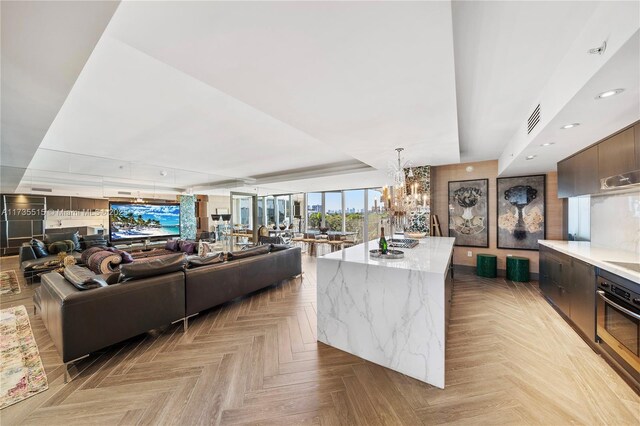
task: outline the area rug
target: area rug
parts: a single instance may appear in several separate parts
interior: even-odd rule
[[[27,312],[25,306],[17,306],[0,310],[0,410],[48,389],[47,378],[31,328]]]
[[[13,294],[17,294],[21,292],[21,290],[17,276],[15,270],[9,270],[0,272],[0,295]]]

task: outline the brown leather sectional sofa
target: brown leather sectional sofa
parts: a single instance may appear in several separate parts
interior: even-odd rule
[[[36,292],[34,299],[39,307],[42,319],[65,365],[98,350],[158,327],[183,320],[186,331],[188,318],[200,312],[302,273],[300,248],[295,247],[259,255],[135,280],[82,291],[78,289],[57,272],[43,275],[40,288]],[[105,280],[113,282],[113,275]]]

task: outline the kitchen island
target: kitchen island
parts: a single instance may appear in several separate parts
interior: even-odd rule
[[[445,340],[452,286],[452,278],[450,270],[454,238],[432,237],[421,239],[417,247],[400,249],[405,253],[404,259],[386,260],[370,258],[369,251],[378,248],[377,240],[368,242],[320,257],[317,261],[317,332],[319,341],[362,358],[444,389],[445,357]]]

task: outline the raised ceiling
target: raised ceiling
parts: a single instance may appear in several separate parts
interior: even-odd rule
[[[101,36],[62,106],[43,97],[44,106],[57,112],[55,120],[38,124],[49,128],[40,139],[18,190],[28,192],[33,185],[53,187],[55,192],[73,193],[74,182],[85,182],[77,191],[107,195],[137,188],[148,193],[175,193],[191,188],[200,193],[215,193],[222,189],[242,189],[263,192],[307,191],[381,185],[387,181],[387,167],[396,147],[406,147],[406,157],[416,165],[435,165],[500,158],[504,174],[551,171],[562,156],[596,141],[588,139],[573,140],[535,162],[522,162],[532,143],[545,135],[556,116],[585,102],[575,93],[599,77],[601,84],[616,81],[615,66],[604,67],[613,56],[634,60],[623,46],[640,25],[635,2],[122,2],[104,30],[104,21],[90,21]],[[545,116],[536,133],[525,137],[519,133],[530,111],[563,73],[579,76],[577,89],[554,91],[554,100],[564,106]],[[624,105],[600,107],[598,113],[610,127],[633,116],[633,98]],[[602,40],[607,33],[613,50],[585,68],[578,58],[586,55],[586,47]],[[2,131],[3,175],[14,164],[19,138],[7,138]],[[15,60],[5,54],[5,29],[3,25],[2,71]],[[2,2],[3,24],[16,13]],[[19,38],[10,39],[13,51],[29,47]],[[39,70],[22,67],[23,80]],[[634,76],[631,69],[620,80]],[[52,91],[62,85],[52,80]]]

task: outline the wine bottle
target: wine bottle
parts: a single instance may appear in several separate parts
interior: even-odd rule
[[[388,244],[385,238],[384,231],[384,227],[381,227],[381,232],[379,242],[379,249],[382,254],[387,254],[388,250]]]

